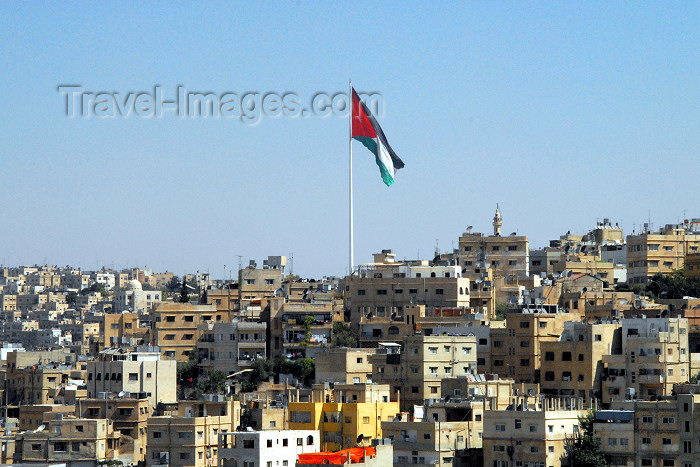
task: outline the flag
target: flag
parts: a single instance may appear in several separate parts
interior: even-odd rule
[[[358,95],[354,89],[352,89],[352,118],[351,137],[359,141],[375,155],[375,161],[379,167],[382,179],[387,186],[391,186],[394,182],[395,171],[404,167],[404,163],[395,153],[389,144],[380,126],[363,101],[360,100]]]

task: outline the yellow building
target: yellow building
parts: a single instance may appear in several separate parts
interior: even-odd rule
[[[399,403],[389,401],[389,385],[380,385],[358,384],[354,385],[336,385],[332,392],[325,394],[324,401],[318,401],[320,394],[315,390],[314,402],[293,402],[288,405],[290,430],[319,430],[321,434],[321,450],[335,450],[353,447],[358,443],[358,439],[362,434],[362,441],[368,442],[374,438],[382,438],[381,422],[392,420],[399,411]]]
[[[627,275],[629,284],[646,284],[655,273],[669,273],[676,269],[683,269],[686,255],[700,252],[700,232],[690,226],[696,224],[669,224],[654,233],[645,224],[645,231],[639,235],[627,235],[627,262],[628,270]]]

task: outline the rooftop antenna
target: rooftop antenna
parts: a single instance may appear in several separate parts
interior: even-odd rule
[[[290,253],[290,275],[292,275],[293,277],[294,265],[294,252]]]
[[[238,259],[238,270],[240,271],[242,267],[242,255],[236,255]]]

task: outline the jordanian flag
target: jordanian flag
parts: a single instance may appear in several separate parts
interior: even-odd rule
[[[387,186],[391,186],[394,182],[394,178],[396,170],[403,168],[405,163],[397,156],[389,144],[380,126],[363,101],[360,100],[358,94],[352,88],[352,125],[351,134],[352,138],[358,140],[375,155],[376,162],[379,167],[382,179]]]

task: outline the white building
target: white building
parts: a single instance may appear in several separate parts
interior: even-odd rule
[[[114,295],[114,306],[115,312],[120,313],[125,311],[129,311],[135,313],[146,313],[152,311],[154,303],[161,302],[161,291],[144,291],[140,282],[136,280],[132,280],[127,283],[126,289],[116,291]]]
[[[283,430],[269,431],[261,431],[226,433],[219,433],[218,462],[219,467],[228,467],[232,466],[245,467],[280,467],[296,465],[297,455],[307,453],[320,452],[320,435],[318,430]]]

